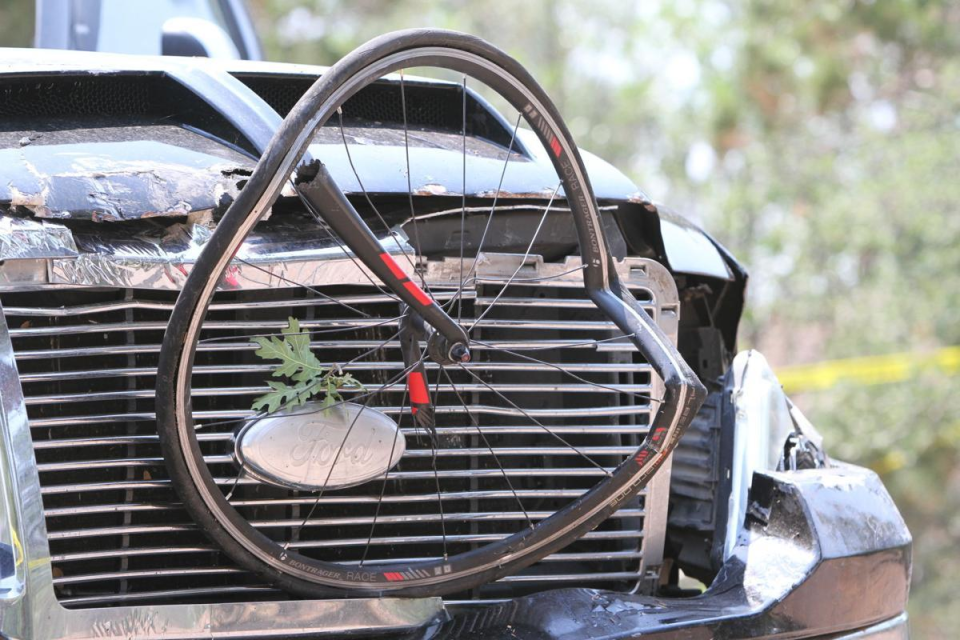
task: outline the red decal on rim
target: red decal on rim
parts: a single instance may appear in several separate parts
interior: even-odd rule
[[[394,572],[390,572],[384,574],[385,579],[389,581],[400,581],[405,580],[401,573]]]
[[[426,404],[430,402],[428,391],[422,374],[418,371],[413,371],[408,374],[408,386],[410,398],[412,404]]]
[[[659,427],[651,434],[650,439],[651,443],[658,444],[662,441],[666,433],[666,427]]]
[[[403,282],[404,287],[409,291],[422,306],[428,306],[432,304],[432,299],[415,283],[411,281]]]
[[[550,147],[553,152],[555,156],[559,157],[561,154],[562,148],[557,138],[553,137],[550,143]]]
[[[400,280],[404,280],[407,279],[407,275],[399,266],[388,253],[380,253],[380,258],[390,270],[393,276]]]
[[[645,449],[636,455],[635,460],[639,465],[645,464],[650,456],[650,450]]]

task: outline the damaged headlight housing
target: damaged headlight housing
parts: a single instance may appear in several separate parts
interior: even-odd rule
[[[748,495],[754,472],[790,468],[797,469],[796,450],[815,451],[817,460],[822,461],[822,439],[813,427],[785,395],[780,382],[762,354],[753,350],[742,352],[735,357],[732,368],[733,380],[731,398],[735,416],[732,459],[730,469],[731,479],[728,503],[728,518],[724,549],[724,559],[732,554],[745,519],[748,503]]]

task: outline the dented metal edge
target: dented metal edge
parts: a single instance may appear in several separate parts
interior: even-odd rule
[[[220,284],[220,290],[265,289],[316,285],[333,283],[358,285],[369,284],[372,273],[346,250],[337,245],[305,249],[298,246],[285,246],[283,238],[261,235],[252,235],[236,255],[235,262]],[[181,290],[206,240],[197,234],[188,246],[169,252],[158,244],[151,249],[102,246],[100,250],[81,253],[74,259],[53,259],[48,261],[48,282],[57,285]],[[380,238],[384,251],[400,258],[414,253],[404,238],[396,234]],[[267,251],[257,249],[259,241],[271,246]]]
[[[56,223],[0,217],[0,290],[33,289],[42,286],[83,286],[179,290],[211,233],[212,220],[200,215],[192,222],[150,226],[128,235],[102,235],[74,232],[67,227]],[[327,244],[287,231],[251,234],[236,256],[237,262],[220,285],[223,290],[277,288],[335,282],[343,284],[369,284],[371,273],[339,245]],[[401,231],[381,236],[383,250],[398,257],[413,256],[413,251]]]
[[[63,258],[76,258],[79,254],[72,232],[62,225],[45,221],[5,216],[0,216],[0,261],[30,259]]]
[[[6,228],[18,231],[0,235],[0,290],[28,290],[46,286],[140,288],[179,291],[211,234],[214,223],[209,211],[193,215],[183,223],[152,222],[125,229],[111,226],[76,232],[65,224],[0,216],[0,231]],[[366,285],[377,278],[342,246],[316,238],[316,233],[298,229],[296,221],[274,224],[272,230],[252,232],[238,251],[235,263],[219,287],[223,290],[283,288],[298,285],[341,284]],[[582,265],[575,255],[558,262],[545,262],[541,256],[532,253],[522,265],[518,263],[522,256],[488,251],[480,255],[476,277],[493,279],[516,273],[518,279],[537,277],[546,286],[582,286]],[[379,235],[381,244],[405,270],[420,269],[432,284],[457,287],[461,273],[459,258],[428,260],[417,257],[401,225]],[[657,286],[674,292],[677,286],[667,269],[651,269],[649,261],[630,257],[618,262],[620,279],[628,284],[654,277]],[[530,209],[532,205],[507,205],[504,210]],[[465,263],[472,267],[474,258]]]

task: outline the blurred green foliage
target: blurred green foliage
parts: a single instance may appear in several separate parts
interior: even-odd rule
[[[0,47],[31,47],[33,43],[34,13],[32,0],[3,0],[0,4]]]
[[[934,0],[524,0],[392,0],[252,0],[251,5],[269,59],[329,65],[362,41],[393,29],[423,26],[452,28],[477,34],[504,48],[528,66],[556,100],[581,145],[601,155],[630,175],[649,195],[700,222],[733,251],[751,270],[749,305],[741,331],[741,347],[761,348],[776,366],[861,355],[931,350],[960,342],[960,150],[960,3]],[[914,580],[911,602],[912,632],[919,638],[954,638],[960,621],[960,439],[960,378],[923,373],[909,382],[871,386],[846,384],[794,398],[827,437],[832,455],[877,469],[890,489],[915,535]],[[11,0],[0,4],[0,45],[28,46],[32,37],[31,1]]]
[[[620,0],[353,1],[268,0],[253,3],[268,55],[277,60],[330,64],[360,42],[389,30],[421,25],[465,30],[491,40],[527,65],[557,101],[580,143],[626,171],[650,195],[702,223],[746,264],[752,276],[740,346],[761,348],[775,364],[784,365],[863,355],[930,350],[960,342],[960,88],[960,4],[928,0],[682,0],[631,3]],[[877,469],[894,495],[915,537],[915,568],[911,607],[913,633],[920,638],[954,637],[960,621],[960,479],[960,378],[923,373],[909,382],[871,386],[845,384],[795,398],[826,435],[833,455]]]

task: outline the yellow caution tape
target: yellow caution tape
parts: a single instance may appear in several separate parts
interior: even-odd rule
[[[935,371],[948,376],[960,373],[960,347],[955,346],[925,353],[910,352],[836,360],[804,365],[796,365],[777,368],[776,373],[786,392],[791,393],[828,389],[842,382],[849,382],[865,385],[872,385],[898,382],[911,378],[924,371]]]

